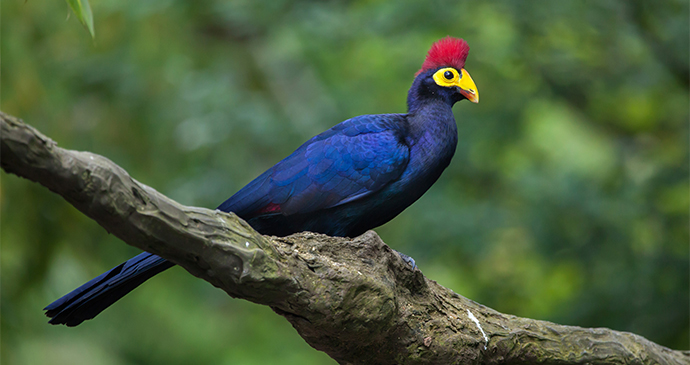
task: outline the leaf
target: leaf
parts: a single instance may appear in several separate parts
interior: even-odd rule
[[[91,9],[88,0],[65,0],[69,5],[79,20],[89,32],[92,38],[95,38],[95,34],[93,22],[93,17]]]

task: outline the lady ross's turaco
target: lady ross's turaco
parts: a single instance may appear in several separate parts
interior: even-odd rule
[[[413,82],[407,96],[408,112],[404,114],[363,115],[345,121],[310,139],[290,155],[252,181],[217,208],[222,211],[236,213],[261,234],[283,236],[302,231],[312,231],[334,236],[357,236],[392,219],[426,192],[449,164],[456,148],[458,132],[451,106],[463,99],[478,103],[478,90],[464,66],[470,48],[464,40],[447,36],[433,44]],[[148,279],[175,265],[161,257],[145,252],[95,278],[44,308],[51,323],[75,326],[96,315]]]

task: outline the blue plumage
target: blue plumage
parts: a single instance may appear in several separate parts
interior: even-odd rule
[[[244,187],[217,208],[222,211],[233,212],[245,220],[255,229],[263,234],[283,236],[302,231],[311,231],[336,236],[355,236],[389,221],[421,196],[437,179],[450,162],[457,144],[457,131],[452,109],[454,103],[466,97],[473,98],[475,93],[436,79],[440,74],[448,75],[442,65],[418,73],[408,94],[408,114],[363,115],[347,120],[314,137]],[[93,317],[150,277],[172,266],[170,262],[152,254],[142,253],[85,284],[46,307],[50,323],[74,326]],[[461,82],[457,80],[461,70],[456,70],[455,77],[457,85],[468,85],[468,81]]]
[[[250,183],[218,207],[222,211],[231,211],[251,222],[252,218],[262,214],[267,206],[273,207],[268,213],[285,215],[304,214],[337,206],[359,199],[376,192],[400,176],[409,162],[410,149],[405,140],[405,120],[403,115],[368,115],[350,119],[309,140],[290,155]],[[324,229],[323,233],[334,234],[334,230]]]

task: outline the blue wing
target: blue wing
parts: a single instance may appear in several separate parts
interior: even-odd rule
[[[406,167],[409,160],[409,147],[404,139],[406,125],[405,116],[396,114],[387,115],[365,115],[347,120],[316,136],[301,146],[289,156],[258,177],[218,207],[221,211],[231,211],[246,219],[263,214],[280,213],[287,215],[306,213],[339,205],[365,197],[379,190],[399,177]]]

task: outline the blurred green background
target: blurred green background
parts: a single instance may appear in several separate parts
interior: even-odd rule
[[[343,120],[360,114],[404,112],[407,90],[431,43],[447,34],[465,38],[472,47],[466,67],[479,87],[481,104],[460,103],[454,107],[460,135],[456,157],[439,181],[423,198],[377,232],[391,246],[414,257],[424,274],[461,294],[503,312],[566,324],[628,330],[675,349],[689,349],[689,133],[688,1],[682,1],[402,1],[134,1],[92,0],[96,40],[80,25],[64,1],[3,1],[2,18],[2,111],[24,119],[66,148],[92,151],[112,159],[140,181],[185,204],[213,208],[310,137]],[[48,326],[40,308],[138,252],[112,236],[47,189],[3,172],[1,196],[1,360],[5,364],[335,364],[324,354],[309,347],[285,321],[270,309],[232,298],[177,267],[153,279],[93,320],[74,328]]]

